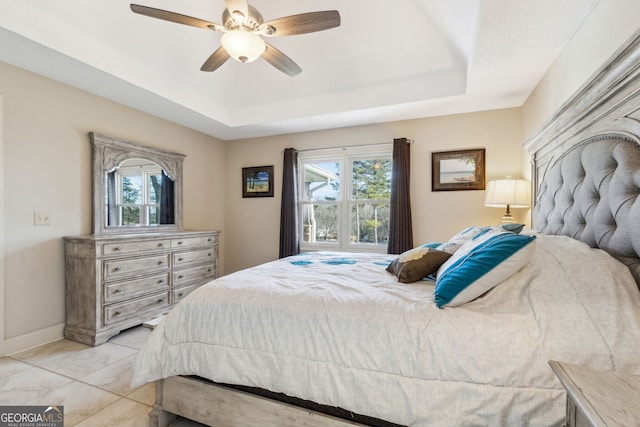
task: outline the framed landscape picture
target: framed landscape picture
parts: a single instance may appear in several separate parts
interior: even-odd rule
[[[254,197],[273,197],[273,166],[262,166],[258,167],[250,167],[242,168],[242,194],[243,198]]]
[[[485,148],[464,150],[436,152],[432,152],[432,191],[473,190],[485,190]]]

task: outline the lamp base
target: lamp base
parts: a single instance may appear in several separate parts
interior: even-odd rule
[[[516,222],[514,218],[510,215],[506,215],[501,218],[500,224],[511,224]]]
[[[516,222],[514,218],[512,216],[510,211],[510,207],[511,206],[507,205],[506,211],[504,215],[501,220],[500,224],[509,224],[514,223]]]

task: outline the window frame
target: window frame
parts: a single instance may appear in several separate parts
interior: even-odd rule
[[[151,203],[150,199],[151,195],[151,176],[158,175],[162,176],[163,170],[157,165],[151,164],[140,166],[121,166],[116,172],[115,180],[116,182],[116,205],[118,216],[118,224],[123,226],[123,209],[128,208],[140,208],[140,222],[137,224],[127,224],[130,226],[150,226],[150,210],[155,207],[157,216],[160,209],[160,203],[159,199],[156,203]],[[142,181],[142,193],[140,196],[142,203],[124,203],[124,181],[125,177],[137,177],[140,176]]]
[[[387,244],[355,243],[351,241],[351,218],[353,206],[357,204],[374,204],[382,202],[390,203],[390,199],[353,199],[353,162],[359,160],[386,159],[392,162],[393,143],[364,146],[347,147],[322,150],[311,150],[299,152],[298,157],[299,182],[298,207],[300,246],[300,251],[316,251],[325,250],[332,251],[387,253]],[[305,164],[311,163],[332,162],[339,162],[340,189],[339,196],[335,201],[314,201],[304,200],[305,180]],[[338,215],[337,222],[338,238],[336,242],[304,242],[304,231],[303,210],[305,206],[319,205],[317,204],[338,205]]]

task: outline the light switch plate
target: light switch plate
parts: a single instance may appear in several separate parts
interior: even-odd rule
[[[50,212],[46,211],[36,211],[38,212],[34,212],[34,225],[38,226],[51,225],[51,216]]]

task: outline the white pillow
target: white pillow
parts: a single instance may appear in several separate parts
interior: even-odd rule
[[[452,254],[456,252],[463,244],[484,230],[487,230],[491,227],[485,226],[470,226],[457,233],[446,242],[435,248]]]
[[[435,296],[436,303],[439,308],[446,306],[458,306],[473,300],[485,293],[514,274],[530,261],[535,248],[535,235],[525,235],[509,232],[499,227],[487,227],[472,238],[464,243],[439,269],[437,273]]]

